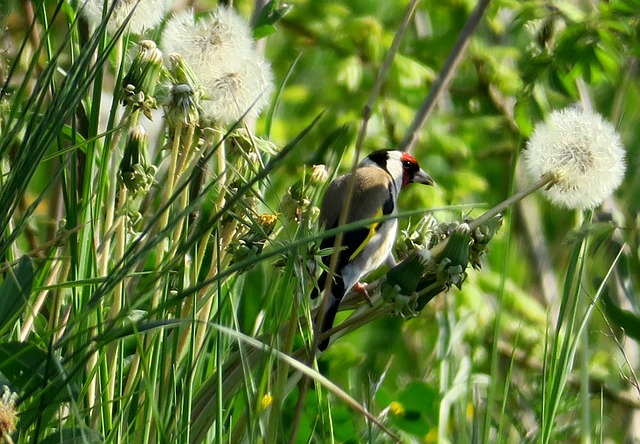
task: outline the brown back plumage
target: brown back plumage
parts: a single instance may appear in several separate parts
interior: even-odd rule
[[[390,176],[379,167],[375,166],[357,168],[353,173],[354,177],[354,190],[350,205],[350,210],[346,222],[347,224],[360,220],[376,217],[389,197],[389,186]],[[337,178],[331,184],[327,190],[321,206],[320,221],[328,229],[336,227],[340,217],[343,206],[346,200],[349,184],[352,174],[347,174]]]

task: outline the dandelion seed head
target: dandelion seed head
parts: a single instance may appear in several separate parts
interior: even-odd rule
[[[267,61],[255,51],[251,30],[248,24],[231,8],[219,7],[213,14],[196,21],[192,10],[178,12],[168,21],[162,36],[162,46],[166,53],[179,53],[201,83],[204,91],[204,98],[201,103],[204,117],[222,124],[235,123],[247,113],[255,117],[266,106],[273,90],[273,74]]]
[[[623,180],[626,167],[624,147],[618,134],[612,124],[603,119],[599,114],[576,107],[570,107],[563,110],[551,112],[546,121],[540,123],[536,126],[524,152],[524,160],[528,173],[536,180],[547,174],[553,175],[557,182],[543,192],[552,203],[566,208],[585,209],[593,208],[599,205],[617,189]]]
[[[205,116],[224,124],[233,123],[241,119],[246,112],[250,115],[257,116],[262,109],[268,104],[270,95],[273,90],[273,75],[269,65],[260,55],[254,54],[254,58],[240,60],[235,67],[227,71],[201,77],[202,82],[208,97],[202,103]]]
[[[166,53],[173,52],[181,54],[199,77],[204,73],[216,73],[228,71],[230,63],[239,58],[249,58],[253,56],[253,43],[251,31],[247,23],[230,8],[220,7],[211,16],[203,18],[196,23],[193,10],[180,11],[171,17],[167,22],[162,35],[162,46]]]
[[[160,24],[165,16],[168,9],[168,0],[125,0],[115,0],[116,2],[107,27],[108,32],[113,33],[122,26],[131,12],[134,11],[128,23],[128,30],[135,34],[142,34],[147,30]],[[97,27],[102,21],[105,0],[86,0],[82,9],[82,13],[92,26]],[[109,10],[115,1],[111,0],[107,2],[106,10]]]

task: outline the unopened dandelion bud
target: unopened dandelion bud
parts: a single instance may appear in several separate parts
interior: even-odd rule
[[[163,68],[163,61],[162,52],[158,49],[153,41],[146,40],[139,43],[138,48],[138,52],[123,80],[123,102],[133,104],[148,109],[155,105],[155,90],[158,80]]]
[[[133,85],[136,91],[142,91],[148,95],[154,95],[155,89],[159,76],[163,67],[163,55],[154,42],[150,40],[143,40],[138,45],[138,52],[134,58],[130,67],[123,80],[123,86]]]
[[[168,103],[165,106],[165,114],[169,128],[176,128],[180,122],[183,126],[194,126],[199,121],[199,114],[195,99],[195,91],[189,84],[179,84],[173,86],[171,89]]]
[[[297,220],[299,216],[299,201],[293,197],[290,188],[287,192],[283,197],[281,201],[280,210],[285,217],[291,220]]]
[[[125,153],[120,165],[121,170],[129,171],[133,165],[137,164],[146,163],[145,153],[148,145],[148,137],[143,125],[138,125],[130,131],[125,148]]]
[[[177,53],[171,53],[169,56],[169,71],[174,84],[187,84],[195,88],[200,85],[200,80],[191,67],[181,54]]]
[[[153,183],[155,172],[155,167],[148,164],[147,155],[148,137],[143,127],[139,125],[130,131],[125,147],[124,155],[120,165],[120,179],[127,189],[133,193],[148,191]]]
[[[544,194],[552,203],[566,208],[585,209],[593,208],[599,205],[617,189],[623,180],[626,167],[625,160],[625,150],[620,138],[614,127],[597,113],[574,106],[550,114],[546,122],[541,123],[536,126],[524,152],[524,161],[529,174],[536,180],[549,176],[550,182]]]
[[[446,239],[435,247],[432,251],[435,261],[440,261],[445,258],[450,259],[451,263],[455,265],[459,265],[465,268],[467,267],[469,256],[469,247],[472,241],[471,234],[467,224],[463,223],[458,225],[450,231],[450,233]]]
[[[387,284],[398,288],[402,295],[410,295],[415,292],[421,275],[424,269],[422,258],[419,254],[414,253],[390,270],[387,274]]]
[[[310,176],[310,180],[311,184],[318,185],[322,185],[327,182],[329,177],[329,173],[325,165],[313,165],[312,170]]]

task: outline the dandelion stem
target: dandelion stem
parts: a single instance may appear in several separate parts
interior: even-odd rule
[[[485,223],[492,218],[539,189],[557,182],[555,175],[549,173],[542,176],[539,180],[528,187],[511,196],[469,223],[469,228],[473,230]]]
[[[107,365],[109,366],[108,373],[112,377],[108,380],[105,399],[103,405],[105,405],[103,415],[111,421],[111,413],[113,410],[111,403],[120,398],[115,396],[118,362],[117,355],[120,343],[115,341],[107,348]],[[122,259],[124,255],[126,246],[126,219],[125,215],[128,196],[127,189],[125,185],[121,183],[118,198],[118,214],[116,230],[116,242],[114,256],[114,261],[118,261]],[[114,287],[114,294],[111,306],[108,315],[108,321],[115,321],[120,314],[123,305],[124,297],[124,288],[125,280],[119,280]]]
[[[180,161],[176,171],[176,176],[180,178],[186,177],[189,170],[189,161],[193,151],[192,147],[195,130],[195,126],[191,125],[187,127],[187,133],[182,143]],[[183,229],[185,218],[182,218],[176,222],[172,238],[174,241],[169,257],[174,257],[180,244],[178,241],[179,240]],[[180,196],[178,212],[185,210],[188,204],[189,192],[189,187],[185,187]]]
[[[26,317],[19,334],[19,340],[24,341],[27,339],[32,330],[34,322],[49,294],[49,291],[42,291],[33,304]],[[50,331],[55,331],[56,325],[54,318],[58,316],[58,312],[61,304],[58,289],[54,293],[54,308],[49,319],[48,326]],[[61,264],[61,260],[54,259],[50,274],[44,286],[54,285],[61,276],[59,276]],[[54,256],[56,257],[64,257],[58,249],[59,253]]]
[[[173,137],[173,143],[171,149],[171,160],[166,178],[166,183],[165,194],[163,197],[163,204],[169,203],[173,194],[174,190],[176,172],[180,150],[182,149],[181,136],[183,126],[182,122],[178,121]],[[165,255],[165,241],[162,241],[157,244],[156,253],[156,264],[161,265]],[[168,223],[170,215],[170,208],[168,206],[160,216],[159,230],[165,229]],[[161,289],[157,289],[154,293],[151,304],[152,311],[157,307],[160,301]]]
[[[223,208],[226,201],[225,197],[227,176],[226,175],[226,148],[224,139],[217,147],[218,178],[220,185],[219,195],[216,206],[218,210]],[[203,346],[208,329],[206,325],[210,318],[214,302],[213,297],[209,297],[204,303],[198,314],[198,320],[201,325],[199,325],[195,337],[195,348],[198,350]],[[223,262],[222,254],[223,255],[227,245],[220,245],[225,241],[221,235],[218,239],[217,247],[213,249],[214,257],[212,262],[212,266],[207,276],[210,277],[216,274],[220,270],[220,266]],[[201,243],[201,250],[204,254],[208,240],[213,229],[211,226]],[[206,287],[199,292],[201,299],[206,295],[208,288]],[[218,234],[220,234],[222,224],[218,223]],[[217,294],[218,299],[221,296]]]

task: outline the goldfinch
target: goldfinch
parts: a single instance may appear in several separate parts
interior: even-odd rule
[[[349,224],[361,220],[397,214],[397,199],[401,190],[411,183],[433,185],[434,181],[419,165],[416,159],[410,154],[397,150],[381,150],[371,154],[363,160],[353,172],[337,177],[329,186],[324,196],[320,210],[320,223],[327,229],[337,228],[350,182],[353,178],[353,192],[345,224]],[[398,219],[390,219],[347,231],[343,235],[338,261],[331,287],[331,297],[323,319],[321,333],[332,328],[340,303],[346,293],[368,274],[385,263],[390,268],[396,265],[392,250],[397,235]],[[335,237],[326,237],[321,244],[321,248],[334,248]],[[326,270],[317,282],[321,289],[326,283]],[[323,351],[328,346],[329,337],[319,344],[318,349]],[[323,258],[325,265],[329,267],[330,255]],[[312,297],[317,297],[319,288],[315,287]]]

